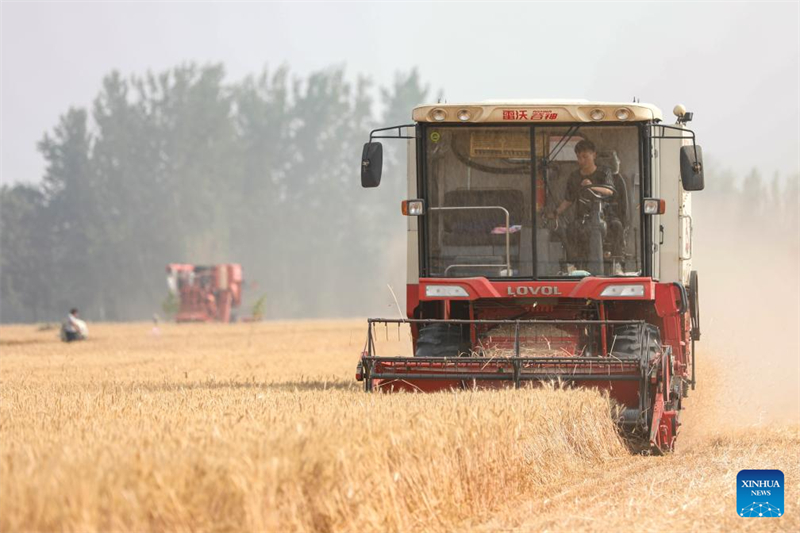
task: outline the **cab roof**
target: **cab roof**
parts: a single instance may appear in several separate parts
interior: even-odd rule
[[[650,121],[657,122],[663,120],[662,112],[655,105],[644,103],[626,103],[600,102],[586,100],[532,99],[528,100],[492,100],[474,103],[447,103],[417,106],[411,114],[415,122],[448,123],[556,123],[560,122],[615,123]]]

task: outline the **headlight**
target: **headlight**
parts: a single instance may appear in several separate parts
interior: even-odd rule
[[[590,115],[591,119],[597,121],[602,120],[605,116],[605,112],[601,109],[598,108],[591,111]]]
[[[465,288],[457,285],[427,285],[425,289],[426,297],[468,297],[469,295]]]
[[[625,108],[621,108],[616,110],[615,115],[618,120],[623,121],[628,120],[630,117],[630,111]]]
[[[465,109],[463,109],[458,111],[457,115],[460,121],[467,121],[471,118],[471,114],[469,110]]]
[[[643,204],[643,211],[645,215],[650,215],[665,214],[665,200],[661,199],[651,198],[645,198]]]
[[[601,293],[600,297],[644,297],[644,286],[639,284],[633,285],[626,285],[616,284],[607,286]]]
[[[413,200],[405,200],[401,202],[401,211],[403,215],[410,216],[420,216],[424,214],[424,201],[420,199]]]
[[[446,119],[447,115],[446,111],[442,108],[436,108],[431,111],[431,118],[435,121],[443,121]]]

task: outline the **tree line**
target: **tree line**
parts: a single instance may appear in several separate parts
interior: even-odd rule
[[[360,152],[370,130],[378,124],[409,123],[411,108],[425,100],[428,92],[416,71],[398,73],[390,87],[374,87],[366,77],[349,80],[342,68],[325,69],[301,78],[284,67],[228,83],[223,66],[187,64],[162,72],[126,78],[114,71],[105,78],[91,109],[70,108],[37,145],[47,165],[40,184],[3,186],[0,192],[0,286],[2,322],[56,320],[72,306],[94,320],[142,319],[159,310],[166,295],[165,265],[173,261],[200,264],[239,262],[244,268],[246,304],[264,297],[266,317],[344,316],[362,314],[386,302],[388,281],[402,292],[405,260],[393,265],[386,253],[403,237],[403,216],[388,216],[405,193],[405,163],[398,155],[405,146],[387,146],[385,184],[366,195],[359,182]]]
[[[0,321],[34,322],[56,320],[75,306],[90,320],[144,319],[159,311],[166,296],[165,265],[172,262],[203,264],[241,262],[246,279],[243,315],[255,301],[267,318],[324,317],[400,313],[387,285],[391,285],[402,306],[405,280],[405,218],[399,215],[399,201],[406,196],[404,142],[385,142],[385,170],[381,188],[364,191],[359,184],[360,151],[372,127],[410,123],[410,110],[431,96],[416,71],[398,73],[390,87],[375,87],[364,76],[350,81],[342,68],[325,69],[302,77],[281,68],[229,82],[222,65],[187,64],[163,72],[125,78],[115,71],[106,77],[91,109],[70,108],[37,145],[47,165],[40,184],[18,184],[0,187]],[[740,242],[744,258],[749,243],[771,239],[781,250],[798,251],[798,177],[763,179],[755,169],[743,177],[707,162],[706,190],[694,195],[698,263],[704,263],[703,248],[718,250],[720,240]]]

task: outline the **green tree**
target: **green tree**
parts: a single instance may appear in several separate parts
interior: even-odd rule
[[[47,162],[42,188],[46,198],[45,218],[53,245],[49,265],[57,275],[50,283],[55,286],[57,296],[52,303],[62,312],[74,306],[96,311],[98,307],[98,292],[94,286],[103,266],[95,260],[104,243],[104,227],[99,223],[98,211],[100,198],[91,161],[91,153],[94,140],[88,129],[87,112],[81,109],[70,109],[60,120],[52,134],[46,134],[39,144],[39,149]]]
[[[54,292],[52,286],[56,277],[54,272],[49,268],[51,264],[49,253],[54,244],[46,220],[42,217],[45,207],[45,196],[39,188],[26,185],[17,185],[12,187],[5,186],[0,189],[0,294],[2,301],[0,308],[0,320],[7,322],[26,321],[37,322],[41,320],[51,318],[48,313]]]
[[[172,262],[207,263],[242,262],[251,302],[256,298],[255,287],[272,295],[265,304],[270,317],[361,315],[386,296],[385,277],[375,274],[389,268],[402,273],[405,261],[386,252],[405,240],[404,219],[396,214],[398,201],[406,195],[404,144],[388,142],[384,186],[375,191],[361,190],[358,175],[361,146],[374,126],[408,122],[411,109],[428,94],[416,71],[397,75],[393,86],[381,90],[381,119],[375,120],[374,87],[364,78],[349,79],[342,67],[321,70],[304,77],[291,76],[286,66],[228,83],[223,66],[186,64],[166,71],[125,78],[116,71],[106,76],[90,111],[70,108],[38,145],[47,165],[41,186],[2,188],[2,247],[0,281],[4,320],[53,319],[75,305],[90,319],[114,320],[149,317],[163,299],[165,264]]]

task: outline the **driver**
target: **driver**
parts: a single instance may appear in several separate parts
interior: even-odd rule
[[[567,228],[566,241],[567,262],[572,263],[581,263],[585,261],[588,252],[587,248],[586,235],[581,226],[591,213],[591,203],[580,197],[586,186],[599,197],[608,198],[613,195],[613,191],[605,187],[589,187],[593,185],[601,185],[612,186],[612,176],[610,170],[596,165],[597,150],[592,141],[584,139],[577,143],[575,150],[578,165],[578,169],[571,174],[567,181],[564,199],[551,216],[556,219],[571,206],[577,202],[574,219]],[[614,221],[609,225],[614,227]]]

